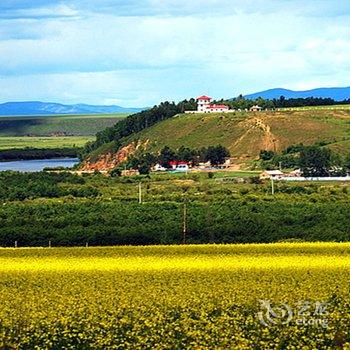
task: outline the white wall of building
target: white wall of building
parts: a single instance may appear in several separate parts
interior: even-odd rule
[[[197,111],[199,112],[203,112],[207,111],[210,104],[210,100],[198,100],[198,104]]]

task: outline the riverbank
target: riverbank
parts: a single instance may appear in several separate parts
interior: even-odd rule
[[[0,162],[30,160],[48,159],[61,158],[78,158],[81,149],[76,147],[66,147],[60,148],[62,147],[52,148],[31,148],[28,147],[24,148],[0,150]]]

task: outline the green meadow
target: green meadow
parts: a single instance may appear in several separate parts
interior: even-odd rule
[[[129,114],[102,114],[100,115],[66,115],[44,116],[24,116],[0,117],[0,150],[20,149],[29,148],[47,149],[60,148],[82,148],[86,143],[95,139],[95,134],[100,131],[115,124]]]
[[[94,140],[94,136],[67,136],[63,137],[0,137],[0,150],[16,149],[29,148],[73,148],[77,147],[78,148],[83,147],[86,142]]]
[[[44,116],[7,117],[0,117],[0,137],[18,136],[41,136],[92,136],[105,128],[113,125],[128,115],[129,114],[103,114],[101,115],[66,115]]]

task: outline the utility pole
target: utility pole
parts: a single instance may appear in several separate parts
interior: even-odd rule
[[[275,191],[274,188],[274,181],[272,176],[271,178],[271,192],[273,196]]]
[[[187,225],[187,207],[186,203],[184,203],[183,210],[183,244],[186,244]]]
[[[141,182],[139,182],[139,187],[138,185],[139,193],[139,203],[142,204],[142,191]]]

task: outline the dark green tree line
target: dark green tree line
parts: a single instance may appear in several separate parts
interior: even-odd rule
[[[191,164],[193,166],[198,165],[199,162],[210,162],[212,166],[217,166],[224,163],[225,159],[231,155],[228,149],[221,145],[211,146],[205,148],[205,147],[198,149],[193,149],[183,146],[176,150],[174,150],[167,146],[163,147],[159,153],[160,154],[153,154],[148,152],[144,153],[142,152],[129,157],[128,161],[124,165],[120,165],[118,169],[122,170],[124,166],[130,169],[137,169],[142,174],[148,174],[152,166],[158,163],[167,168],[171,168],[171,162],[176,161],[184,161]],[[117,170],[115,173],[118,174]]]

